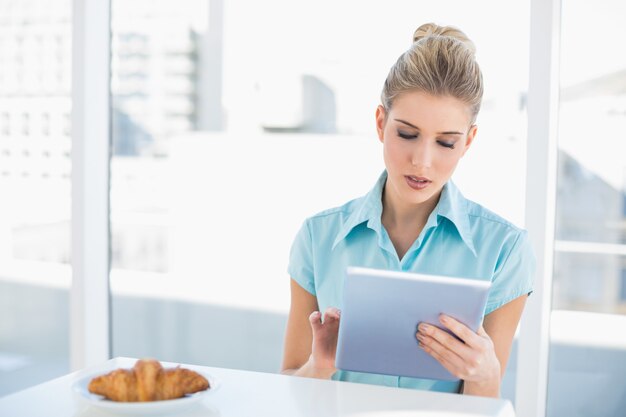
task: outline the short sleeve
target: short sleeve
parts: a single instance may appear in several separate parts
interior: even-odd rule
[[[513,300],[523,295],[532,293],[536,262],[534,254],[526,231],[521,231],[514,242],[508,253],[503,254],[503,261],[496,266],[496,270],[492,279],[492,285],[486,306],[485,315],[486,315]]]
[[[295,238],[290,251],[288,270],[290,277],[296,281],[300,286],[313,295],[316,295],[314,280],[313,257],[312,240],[308,220],[302,225]]]

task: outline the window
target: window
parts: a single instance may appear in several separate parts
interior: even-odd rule
[[[33,74],[44,74],[48,69],[41,59],[41,43],[53,39],[58,31],[71,31],[71,2],[67,0],[60,1],[34,0],[29,2],[13,1],[0,1],[2,55],[0,97],[0,193],[2,197],[0,210],[0,396],[69,372],[68,347],[68,291],[71,281],[71,272],[68,264],[70,256],[70,180],[58,174],[45,177],[42,173],[42,165],[38,156],[43,152],[55,153],[69,142],[69,132],[50,131],[43,141],[47,124],[39,125],[39,114],[49,115],[52,120],[69,111],[71,102],[69,85],[63,85],[53,91],[44,89]],[[54,172],[71,169],[69,157],[48,162]],[[71,53],[64,57],[68,71],[71,66]]]
[[[626,366],[626,348],[621,337],[626,331],[624,295],[624,267],[626,260],[626,214],[623,209],[626,193],[626,163],[623,157],[626,153],[626,95],[616,86],[626,81],[626,57],[622,54],[608,54],[600,52],[622,47],[620,41],[626,34],[624,27],[618,23],[626,19],[626,9],[621,1],[602,0],[593,4],[578,0],[566,0],[562,2],[561,47],[561,82],[559,124],[559,158],[552,312],[548,397],[548,416],[592,414],[596,416],[610,416],[626,405],[621,387]],[[602,33],[601,39],[589,33]],[[583,50],[586,58],[581,60]]]

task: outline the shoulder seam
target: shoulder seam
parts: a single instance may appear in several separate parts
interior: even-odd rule
[[[496,217],[487,216],[480,214],[466,213],[471,217],[475,217],[480,218],[484,220],[489,221],[496,223],[501,224],[515,230],[519,232],[525,230],[508,221],[507,220]]]
[[[313,215],[309,217],[309,219],[313,219],[325,217],[341,213],[348,214],[351,212],[341,207],[337,207],[339,208],[334,208],[325,210],[319,213]]]
[[[343,205],[330,208],[324,210],[308,217],[310,219],[320,218],[325,217],[336,214],[345,214],[349,215],[353,213],[355,209],[353,206],[359,200],[364,197],[354,198],[356,199],[351,200]]]

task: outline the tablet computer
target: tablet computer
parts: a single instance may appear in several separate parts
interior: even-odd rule
[[[452,381],[459,380],[420,347],[416,338],[418,323],[426,322],[443,328],[438,318],[441,313],[449,315],[476,331],[481,324],[491,282],[473,279],[419,274],[407,272],[382,270],[358,267],[348,267],[345,282],[336,356],[336,367],[342,370]]]

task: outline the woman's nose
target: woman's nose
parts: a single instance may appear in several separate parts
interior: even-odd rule
[[[430,147],[426,141],[418,141],[415,145],[411,157],[412,166],[426,168],[430,168],[432,163],[432,151]]]

